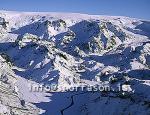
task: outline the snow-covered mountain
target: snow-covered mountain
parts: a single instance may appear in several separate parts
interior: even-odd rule
[[[150,34],[150,21],[125,17],[88,15],[75,13],[37,13],[15,12],[0,11],[0,114],[13,115],[36,115],[40,114],[47,115],[70,115],[70,113],[74,115],[150,115]],[[52,91],[48,91],[48,86],[55,85],[56,89]],[[96,90],[97,87],[105,88],[110,88],[110,90]],[[38,91],[31,91],[32,86],[36,87]],[[71,91],[71,88],[74,88],[77,87],[78,91]],[[90,90],[90,86],[95,89]]]

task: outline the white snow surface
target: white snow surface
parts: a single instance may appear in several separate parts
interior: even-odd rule
[[[36,115],[40,114],[45,115],[70,115],[70,113],[73,115],[150,115],[150,31],[150,21],[120,16],[107,16],[91,15],[75,13],[60,13],[48,12],[44,13],[34,12],[24,12],[0,11],[0,90],[0,114],[7,114],[9,115],[14,112],[14,114],[31,115]],[[39,86],[46,89],[46,86],[50,86],[52,84],[57,85],[57,89],[53,91],[43,90],[45,91],[31,91],[31,86]],[[86,89],[90,86],[109,86],[111,90],[109,91],[89,91]],[[79,91],[69,91],[68,89],[74,87],[78,87]],[[85,87],[84,91],[81,91],[81,87]]]

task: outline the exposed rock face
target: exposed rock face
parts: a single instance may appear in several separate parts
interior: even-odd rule
[[[18,114],[25,115],[37,115],[38,113],[38,107],[37,109],[34,105],[27,103],[26,102],[23,106],[21,103],[22,102],[21,97],[19,97],[18,93],[19,93],[15,84],[17,80],[17,77],[11,69],[10,65],[8,65],[7,60],[3,58],[0,55],[0,69],[1,67],[0,72],[0,114],[5,115],[3,114],[10,115]]]
[[[6,29],[7,27],[8,22],[6,22],[5,18],[0,17],[0,26],[2,26],[2,28]]]
[[[125,17],[109,17],[70,14],[61,14],[62,16],[55,14],[46,14],[26,13],[24,14],[12,12],[2,12],[0,15],[0,90],[0,114],[17,115],[34,115],[43,114],[47,115],[51,114],[56,115],[70,115],[71,112],[74,115],[122,115],[130,114],[133,115],[150,115],[150,95],[149,97],[150,89],[150,35],[149,22]],[[47,85],[52,85],[56,86],[55,91],[49,91]],[[68,90],[72,88],[77,88],[78,92]],[[33,88],[39,92],[32,91]],[[99,90],[95,90],[98,86]],[[90,90],[89,86],[93,87]]]

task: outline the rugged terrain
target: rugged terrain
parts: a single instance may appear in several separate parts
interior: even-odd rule
[[[125,17],[109,16],[103,16],[91,15],[72,13],[73,14],[65,13],[34,13],[14,12],[0,11],[0,115],[17,115],[36,115],[40,114],[47,115],[70,115],[70,113],[74,115],[150,115],[150,35],[150,21]],[[42,83],[42,88],[52,84],[58,88],[52,91],[45,90],[43,91],[31,91],[32,86],[41,86]],[[90,90],[88,86],[95,87],[108,87],[111,89],[100,91],[95,89]],[[71,91],[68,89],[78,87],[78,91]],[[84,86],[84,90],[80,89]]]

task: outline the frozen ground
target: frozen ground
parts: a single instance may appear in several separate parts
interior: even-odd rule
[[[70,113],[74,115],[150,115],[150,36],[150,21],[146,20],[134,19],[128,17],[88,15],[84,14],[70,13],[34,13],[16,12],[0,11],[0,114],[13,115],[13,114],[26,115],[36,115],[40,114],[45,115],[70,115]],[[46,86],[53,84],[57,85],[57,89],[53,91],[31,91],[31,86]],[[89,86],[94,87],[106,86],[110,88],[110,90],[99,91],[93,90],[88,91]],[[69,89],[74,87],[78,87],[78,91],[63,90],[64,88]],[[83,91],[80,90],[83,86],[85,87]]]

